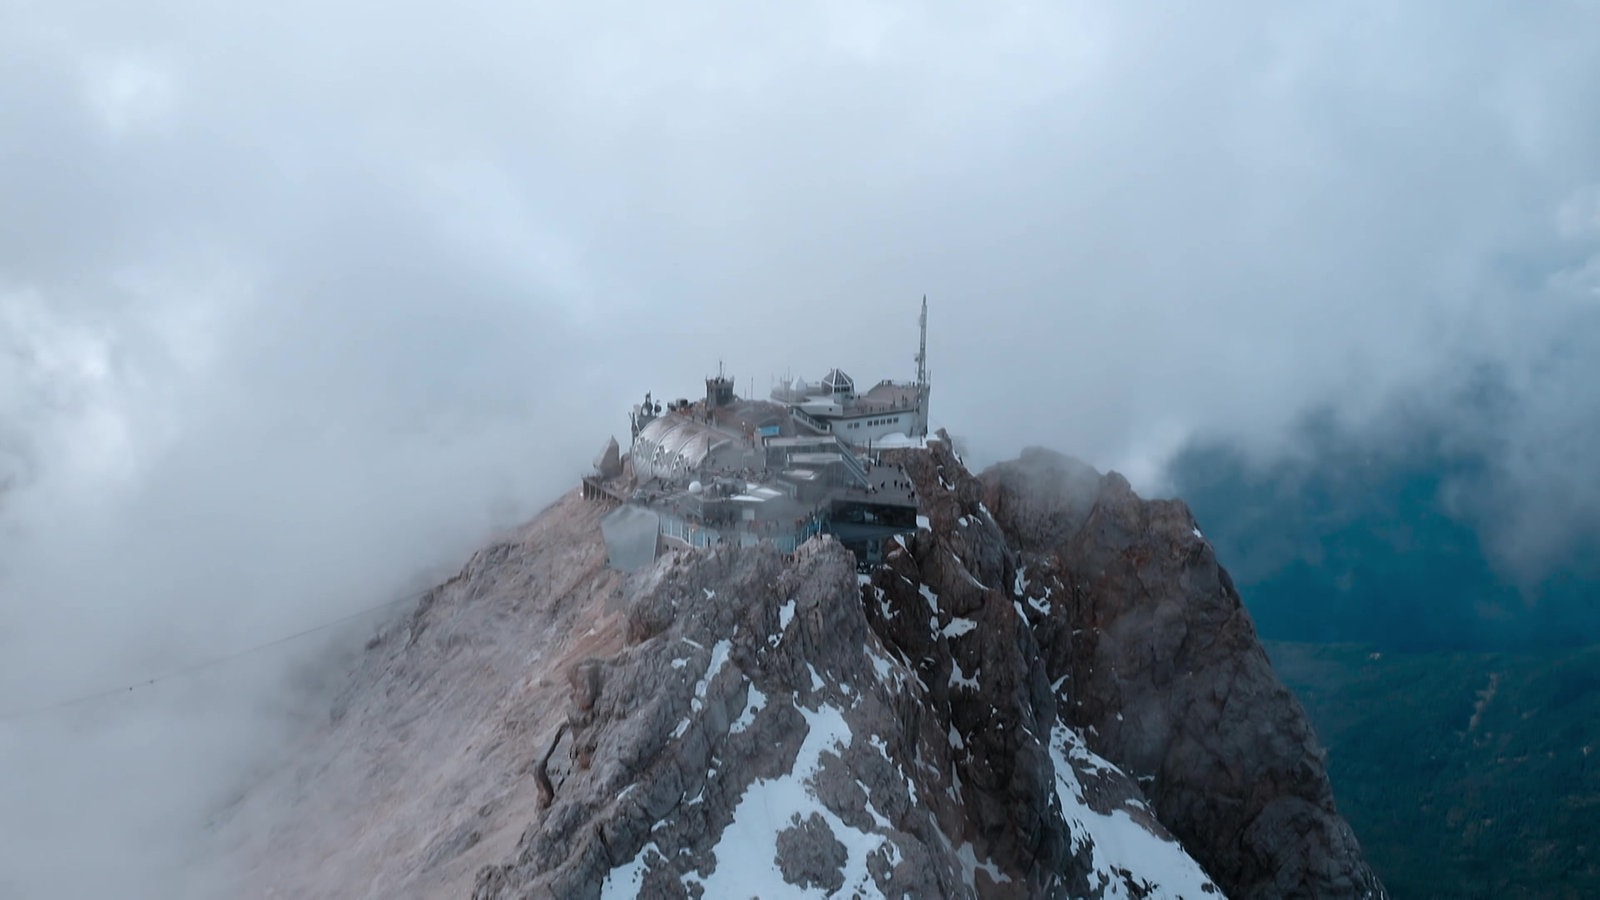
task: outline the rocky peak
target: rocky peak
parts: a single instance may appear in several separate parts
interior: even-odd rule
[[[436,592],[398,633],[376,639],[342,707],[305,755],[301,775],[282,784],[325,830],[382,796],[412,827],[364,856],[312,852],[317,842],[283,840],[259,850],[265,871],[297,871],[297,895],[318,896],[317,885],[371,885],[369,896],[469,894],[477,898],[802,896],[1011,897],[1382,896],[1348,829],[1334,810],[1319,753],[1300,709],[1272,675],[1235,593],[1181,503],[1139,500],[1122,479],[1040,450],[975,478],[943,439],[883,454],[914,481],[930,526],[892,544],[882,565],[858,574],[854,557],[825,535],[786,556],[769,545],[670,551],[636,575],[604,571],[597,512],[575,493]],[[328,759],[349,760],[351,743],[363,746],[365,766],[330,780]],[[403,743],[421,728],[436,759],[418,759]],[[410,779],[404,802],[388,785],[398,773]]]
[[[1237,593],[1187,507],[1179,500],[1141,500],[1115,472],[1093,483],[1082,464],[1047,451],[1033,451],[984,473],[985,496],[1004,533],[1018,545],[1018,581],[1029,609],[1048,602],[1052,613],[1037,627],[1052,682],[1059,682],[1062,719],[1084,737],[1089,747],[1137,779],[1154,812],[1232,896],[1377,896],[1383,891],[1363,859],[1354,835],[1335,809],[1321,751],[1301,706],[1274,675]],[[1047,504],[1040,500],[1048,483],[1060,488]]]

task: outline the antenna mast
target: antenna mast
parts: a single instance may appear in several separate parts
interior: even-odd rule
[[[919,319],[920,333],[919,351],[916,357],[917,367],[917,384],[922,385],[927,383],[926,364],[927,306],[926,295],[924,295]]]

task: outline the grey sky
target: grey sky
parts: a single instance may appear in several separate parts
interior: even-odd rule
[[[1600,432],[1600,9],[1589,3],[1239,3],[1186,11],[1115,3],[734,5],[268,3],[0,1],[0,704],[9,709],[143,675],[380,601],[461,556],[492,526],[528,515],[571,483],[638,394],[689,395],[718,361],[763,393],[775,374],[845,368],[862,381],[911,374],[916,302],[930,296],[934,416],[990,461],[1037,442],[1077,454],[1159,491],[1165,458],[1193,435],[1237,440],[1261,455],[1282,452],[1296,416],[1329,405],[1354,428],[1384,430],[1415,413],[1499,447],[1494,541],[1512,558],[1540,560],[1563,531],[1600,516],[1591,449]],[[283,666],[267,661],[207,688],[160,692],[137,708],[0,725],[0,867],[28,894],[92,841],[107,847],[104,885],[139,884],[157,897],[188,847],[155,839],[204,816],[250,750],[276,735]],[[1486,364],[1503,374],[1520,410],[1492,436],[1447,398]]]

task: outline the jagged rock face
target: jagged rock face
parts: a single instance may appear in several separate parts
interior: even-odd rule
[[[1365,863],[1354,835],[1335,809],[1320,750],[1302,708],[1273,673],[1238,595],[1184,503],[1140,500],[1120,475],[1087,478],[1087,467],[1048,451],[1030,450],[1018,460],[987,471],[982,479],[987,505],[1007,537],[1020,548],[1017,577],[1031,608],[1048,607],[1047,621],[1037,627],[1051,680],[1059,680],[1062,718],[1086,737],[1089,747],[1137,779],[1158,816],[1232,897],[1375,896],[1383,890]]]
[[[552,776],[556,797],[542,821],[525,835],[515,862],[482,873],[475,897],[716,896],[799,888],[911,897],[960,895],[963,875],[951,853],[930,851],[940,843],[938,824],[921,798],[931,784],[921,773],[904,771],[923,735],[900,726],[917,713],[906,673],[869,631],[859,605],[853,557],[834,541],[813,541],[787,560],[769,546],[676,553],[631,586],[624,651],[580,664],[570,715],[573,763]]]
[[[918,551],[901,547],[866,585],[855,574],[853,557],[832,540],[818,540],[786,560],[769,547],[678,553],[631,585],[626,650],[577,665],[573,677],[571,765],[551,775],[555,800],[539,825],[525,833],[516,861],[481,873],[475,896],[779,896],[802,891],[897,897],[1147,896],[1202,896],[1210,887],[1204,875],[1145,809],[1133,785],[1054,721],[1054,703],[1025,623],[1002,590],[983,597],[955,588],[937,596],[918,568]],[[1130,803],[1156,877],[1097,861],[1092,834],[1081,820]],[[932,584],[975,584],[961,563],[936,569],[951,554],[947,544],[923,534]],[[1087,792],[1103,803],[1100,812],[1087,809]]]
[[[604,570],[597,512],[575,496],[562,500],[521,535],[480,556],[368,652],[337,717],[275,789],[303,795],[276,834],[351,832],[375,797],[413,821],[365,855],[319,853],[314,836],[258,848],[253,873],[293,871],[295,896],[654,897],[790,896],[985,897],[1202,897],[1222,894],[1355,896],[1381,893],[1334,808],[1304,716],[1271,675],[1230,586],[1200,538],[1173,534],[1193,527],[1181,505],[1140,502],[1119,479],[1040,453],[975,479],[942,441],[891,454],[918,486],[931,527],[889,549],[884,566],[858,576],[852,555],[825,537],[786,557],[769,546],[671,552],[635,576]],[[427,753],[457,762],[420,761],[403,743],[426,736]]]

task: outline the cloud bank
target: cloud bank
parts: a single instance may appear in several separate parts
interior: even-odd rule
[[[1591,463],[1600,414],[1600,15],[1591,4],[1361,3],[1325,8],[1246,2],[1194,11],[1135,11],[1125,5],[824,3],[780,11],[736,5],[279,3],[251,8],[173,0],[124,9],[86,2],[0,2],[0,699],[8,709],[132,679],[382,601],[565,489],[642,391],[685,396],[720,361],[759,393],[786,370],[814,377],[835,364],[866,380],[911,373],[916,301],[929,294],[935,417],[967,437],[980,461],[1050,444],[1161,490],[1165,463],[1191,439],[1225,440],[1265,459],[1297,452],[1294,424],[1316,409],[1374,440],[1394,439],[1419,418],[1493,454],[1476,516],[1509,565],[1551,566],[1569,534],[1600,526],[1600,485]],[[87,888],[168,896],[193,851],[169,837],[204,819],[253,750],[277,732],[286,661],[106,710],[0,724],[0,891],[32,897],[100,846]]]

